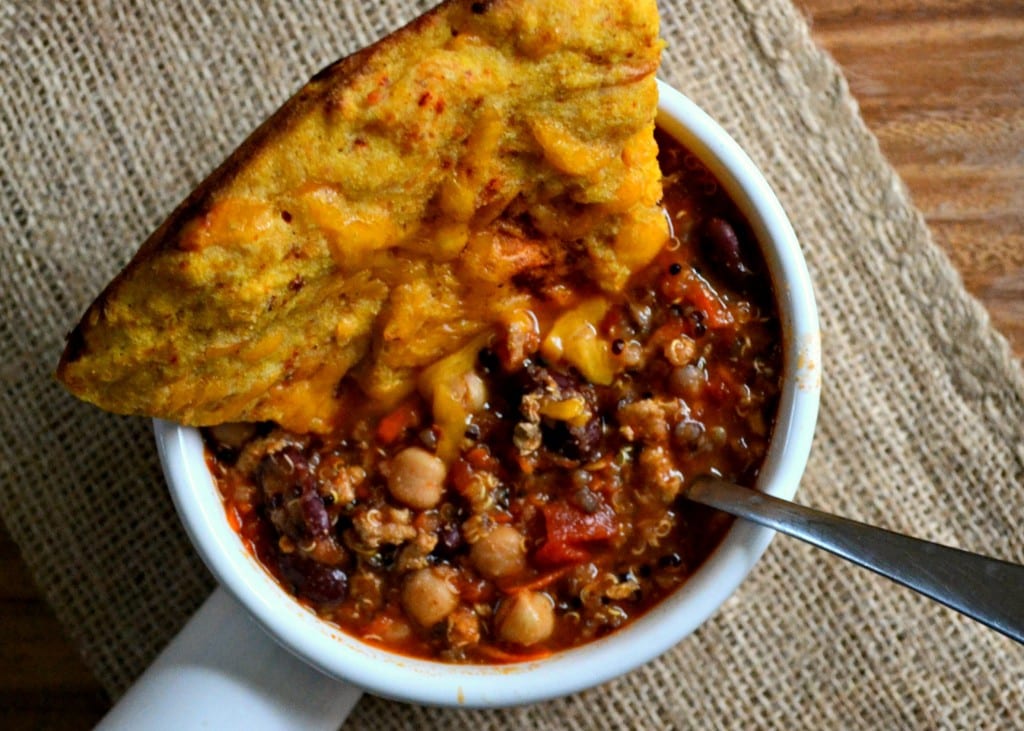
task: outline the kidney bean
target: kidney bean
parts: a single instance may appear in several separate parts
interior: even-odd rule
[[[289,447],[267,454],[261,462],[256,474],[257,482],[264,491],[270,519],[279,532],[295,541],[300,541],[310,538],[319,540],[330,536],[331,524],[324,500],[317,490],[314,470],[309,460],[300,449],[294,446]]]
[[[306,480],[303,486],[303,493],[299,500],[305,525],[312,537],[317,539],[329,537],[330,533],[330,521],[323,498],[319,495],[314,486],[312,480]]]
[[[719,271],[730,279],[733,284],[743,284],[754,273],[745,261],[740,240],[733,226],[724,219],[717,217],[711,217],[704,223],[702,234],[702,241],[704,252],[710,261],[718,267]]]
[[[451,558],[455,556],[459,550],[464,544],[464,540],[460,526],[457,522],[447,522],[441,524],[438,530],[438,542],[433,552],[433,554],[441,558]]]
[[[343,600],[347,594],[348,580],[346,572],[339,568],[326,566],[294,554],[280,557],[279,565],[284,576],[293,586],[296,594],[300,597],[319,604],[335,604]]]

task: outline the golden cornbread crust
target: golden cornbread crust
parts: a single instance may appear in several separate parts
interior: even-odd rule
[[[70,336],[56,375],[73,394],[112,412],[156,416],[191,425],[272,420],[294,431],[329,431],[344,410],[337,386],[350,371],[366,394],[391,403],[414,388],[416,373],[508,319],[537,296],[557,299],[560,283],[584,275],[612,292],[657,254],[667,238],[653,130],[658,95],[653,77],[661,54],[654,0],[494,0],[486,3],[451,0],[381,41],[321,71],[258,129],[172,213],[90,307]]]

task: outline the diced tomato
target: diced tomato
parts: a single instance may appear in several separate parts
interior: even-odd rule
[[[495,588],[492,582],[486,580],[481,577],[470,578],[467,574],[461,574],[457,580],[457,586],[460,597],[464,600],[472,603],[492,600],[495,595]]]
[[[379,421],[376,433],[377,441],[384,445],[389,445],[395,443],[408,429],[417,425],[421,421],[415,400],[410,399],[402,403]]]
[[[560,543],[548,540],[534,555],[538,563],[550,565],[573,564],[582,563],[588,558],[589,554],[587,550],[567,543]]]
[[[465,459],[461,458],[454,462],[449,472],[452,483],[456,490],[460,494],[464,494],[470,487],[473,474],[473,470]]]
[[[739,393],[742,388],[732,373],[724,366],[720,366],[713,369],[706,392],[710,398],[718,402],[722,402],[734,395]]]
[[[715,291],[713,287],[697,273],[692,271],[685,271],[677,275],[665,275],[659,282],[659,290],[662,297],[669,302],[689,304],[704,313],[707,326],[711,328],[719,328],[733,324],[734,318],[727,305]]]
[[[684,299],[700,310],[705,313],[707,326],[711,328],[719,328],[733,324],[734,319],[727,306],[706,282],[695,276],[689,279]]]
[[[376,614],[373,618],[362,630],[362,636],[372,638],[383,638],[394,623],[394,619],[385,614]]]
[[[546,533],[545,541],[535,555],[538,562],[550,565],[584,562],[590,555],[589,544],[610,539],[616,535],[617,527],[615,516],[607,505],[593,513],[586,513],[566,504],[557,503],[544,505],[541,509],[544,517]]]
[[[686,326],[682,321],[676,320],[667,323],[655,330],[647,340],[646,347],[650,349],[660,348],[666,343],[678,338],[686,333]]]
[[[476,446],[469,450],[465,456],[466,461],[476,470],[488,471],[492,471],[496,469],[498,465],[496,460],[495,460],[486,446]]]

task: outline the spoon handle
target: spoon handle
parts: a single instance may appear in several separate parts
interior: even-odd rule
[[[810,543],[872,570],[985,624],[1019,642],[1024,643],[1024,566],[944,546],[822,512],[711,477],[700,477],[683,494],[689,499],[746,519]]]

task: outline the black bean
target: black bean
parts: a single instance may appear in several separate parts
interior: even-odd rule
[[[661,556],[658,561],[658,565],[662,568],[677,568],[683,564],[683,558],[676,553],[672,553]]]
[[[706,315],[703,311],[693,307],[688,307],[684,312],[685,317],[689,321],[691,330],[689,334],[693,337],[700,337],[707,333]]]
[[[460,526],[457,522],[449,522],[447,523],[442,523],[438,530],[438,541],[433,553],[440,558],[453,558],[464,544],[464,540]]]

